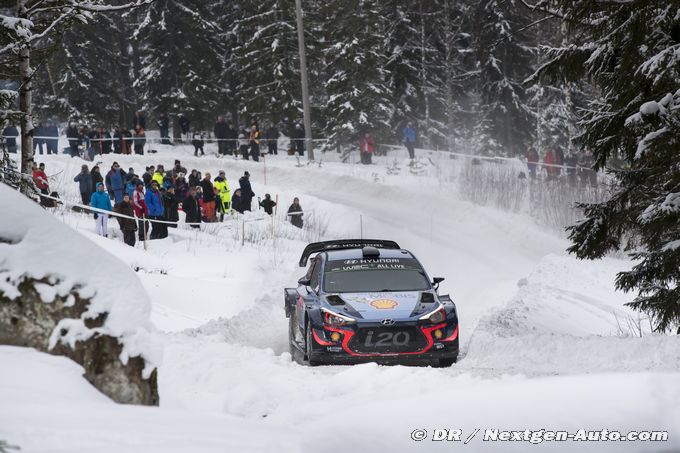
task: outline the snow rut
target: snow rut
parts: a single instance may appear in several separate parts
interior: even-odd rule
[[[228,343],[236,344],[264,349],[272,349],[277,355],[288,351],[288,326],[283,307],[283,296],[272,291],[257,298],[253,306],[228,319],[222,318],[210,321],[202,326],[185,331],[184,334],[191,336],[208,336],[215,335],[220,336]]]

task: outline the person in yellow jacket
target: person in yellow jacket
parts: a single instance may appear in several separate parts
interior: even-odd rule
[[[223,221],[224,214],[230,210],[231,206],[231,195],[229,186],[226,179],[224,171],[220,171],[218,177],[216,177],[213,183],[215,190],[216,194],[218,197],[217,209],[220,214],[220,221]]]
[[[156,170],[156,171],[152,176],[152,180],[157,182],[159,188],[163,188],[164,172],[164,167],[161,165],[159,165]]]

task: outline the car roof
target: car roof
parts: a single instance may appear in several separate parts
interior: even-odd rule
[[[349,249],[329,251],[325,252],[328,260],[362,259],[363,255],[362,249],[357,248],[355,249]],[[380,254],[380,258],[415,258],[409,251],[402,249],[383,249],[379,249]]]

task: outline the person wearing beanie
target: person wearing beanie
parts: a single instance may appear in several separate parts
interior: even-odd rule
[[[91,195],[90,207],[105,211],[111,211],[112,209],[111,201],[109,195],[106,193],[104,184],[100,182],[96,184],[96,192]],[[96,233],[101,236],[107,237],[108,231],[107,232],[108,214],[104,212],[94,211],[94,216],[96,224]]]

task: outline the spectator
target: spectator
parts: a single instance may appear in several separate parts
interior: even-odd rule
[[[265,193],[265,199],[261,201],[259,201],[259,205],[263,208],[268,215],[272,215],[273,213],[273,209],[277,204],[276,202],[271,199],[271,195],[267,193],[266,195]]]
[[[413,127],[411,122],[408,122],[406,126],[402,131],[402,142],[407,149],[409,154],[409,159],[414,159],[415,155],[415,151],[416,135],[415,129]]]
[[[170,187],[174,187],[174,179],[173,172],[169,171],[167,172],[166,172],[163,178],[163,182],[162,187],[163,190],[167,190]]]
[[[291,141],[290,142],[290,146],[293,154],[297,153],[302,157],[305,153],[305,132],[302,128],[302,124],[297,123],[293,129],[290,134]]]
[[[120,154],[122,153],[123,145],[123,136],[119,126],[115,126],[114,128],[113,141],[113,152],[116,154]]]
[[[169,119],[166,113],[162,113],[157,123],[160,130],[161,144],[171,144],[169,137]]]
[[[144,130],[146,129],[146,119],[142,111],[137,111],[134,116],[133,119],[131,127],[132,130],[137,130],[137,128]]]
[[[239,150],[244,160],[248,160],[248,136],[245,130],[244,126],[241,126],[238,134],[238,138]]]
[[[181,134],[188,137],[189,132],[190,128],[190,121],[182,112],[181,114],[180,112],[178,121],[180,128]]]
[[[105,180],[107,190],[108,189],[111,199],[115,199],[115,203],[121,203],[125,189],[125,178],[126,174],[120,167],[118,163],[114,162],[110,170],[107,174]]]
[[[132,179],[136,177],[138,180],[138,176],[136,175],[133,167],[129,167],[128,171],[125,178],[125,182],[127,183],[131,181]]]
[[[232,197],[231,202],[231,208],[235,211],[241,214],[243,214],[244,213],[241,188],[237,189],[236,189]]]
[[[144,146],[146,142],[146,137],[144,128],[140,127],[141,126],[136,126],[134,130],[134,151],[136,155],[144,155]]]
[[[268,153],[276,155],[278,154],[278,145],[279,131],[273,123],[270,123],[269,126],[265,132],[265,136],[267,141]]]
[[[93,193],[93,184],[92,177],[90,173],[87,165],[81,165],[81,172],[74,178],[74,182],[78,182],[81,196],[82,204],[85,205],[89,205],[92,193]]]
[[[194,128],[192,135],[192,145],[193,145],[195,149],[194,156],[198,156],[199,149],[202,156],[205,155],[203,148],[204,146],[204,140],[203,133],[198,131],[197,132]]]
[[[258,162],[260,154],[260,133],[256,125],[252,124],[249,139],[250,153],[254,161]]]
[[[536,168],[539,161],[539,157],[538,153],[534,147],[530,147],[526,153],[527,165],[531,178],[534,179],[536,178]]]
[[[577,170],[578,160],[577,156],[573,153],[568,153],[565,158],[564,163],[566,167],[567,179],[570,186],[577,186]]]
[[[5,139],[8,152],[11,153],[17,153],[17,143],[16,138],[19,134],[17,128],[11,123],[3,130],[2,134]]]
[[[303,212],[301,207],[299,203],[299,198],[295,197],[293,202],[288,210],[288,215],[290,218],[290,223],[298,228],[303,228]]]
[[[214,187],[211,181],[211,177],[210,173],[206,172],[205,177],[201,180],[200,185],[202,190],[203,196],[202,200],[203,202],[203,206],[204,216],[207,222],[215,222],[215,194]]]
[[[366,133],[360,143],[361,161],[364,164],[372,164],[372,155],[375,150],[374,141],[373,137],[368,133]]]
[[[125,194],[129,195],[131,200],[133,196],[137,186],[139,180],[137,176],[133,174],[133,177],[126,182]]]
[[[66,133],[69,145],[69,153],[71,157],[75,157],[79,156],[79,147],[82,142],[80,134],[75,124],[76,123],[71,122],[68,127]]]
[[[556,178],[557,172],[555,166],[555,160],[554,155],[552,150],[548,150],[544,158],[544,164],[546,167],[546,171],[548,176],[546,180],[552,180]]]
[[[231,199],[230,190],[228,183],[226,179],[224,171],[220,171],[218,177],[216,177],[213,185],[217,195],[217,210],[220,214],[220,221],[223,221],[224,215],[230,208]]]
[[[250,178],[250,173],[247,171],[245,171],[243,176],[239,180],[239,184],[241,191],[242,205],[244,211],[251,211],[251,203],[255,193],[253,192],[249,178]]]
[[[135,215],[138,219],[138,236],[140,241],[146,240],[146,232],[148,229],[148,223],[147,219],[149,215],[148,209],[145,202],[144,185],[143,183],[138,181],[135,191],[132,197],[132,203]]]
[[[134,219],[134,209],[130,201],[130,196],[126,193],[123,197],[122,201],[118,203],[113,207],[113,211],[126,217],[116,217],[124,237],[124,242],[128,245],[134,247],[135,243],[135,232],[137,229],[137,225]]]
[[[45,172],[45,163],[40,163],[39,167],[33,167],[32,178],[36,186],[40,192],[44,195],[49,195],[49,185],[47,176]],[[40,196],[40,204],[47,207],[47,199]]]
[[[187,196],[182,203],[182,210],[185,212],[186,216],[185,222],[191,224],[192,228],[200,228],[201,217],[199,204],[196,198],[196,189],[192,187],[189,190]]]
[[[227,142],[226,140],[227,147],[226,148],[226,153],[229,155],[236,154],[237,147],[238,141],[238,132],[229,121],[226,133]]]
[[[104,183],[99,182],[96,187],[96,191],[91,195],[90,206],[103,211],[112,211],[111,201],[108,194],[105,191]],[[101,236],[108,237],[107,227],[108,219],[108,213],[104,212],[94,211],[94,216],[96,223],[96,233]]]
[[[129,156],[132,152],[132,141],[133,143],[132,133],[126,129],[121,129],[121,153]]]
[[[112,145],[111,135],[108,130],[107,130],[102,127],[98,127],[98,134],[101,141],[99,142],[100,146],[100,154],[107,154],[111,153]]]
[[[33,130],[33,149],[34,155],[37,148],[39,150],[39,154],[42,155],[45,142],[43,138],[45,132],[44,127],[42,122],[38,122],[38,124]]]
[[[214,127],[214,134],[217,141],[218,151],[218,156],[226,155],[227,145],[227,132],[228,126],[223,116],[219,116],[217,121]]]
[[[163,198],[165,214],[165,219],[170,222],[174,222],[174,224],[170,225],[166,225],[166,229],[168,227],[176,228],[179,220],[178,207],[179,203],[175,194],[175,187],[169,186],[166,191]]]
[[[578,159],[578,166],[581,167],[580,176],[581,182],[581,186],[584,187],[589,184],[593,187],[596,187],[598,182],[597,179],[597,172],[593,169],[594,163],[593,156],[588,151],[582,150]]]
[[[101,147],[100,149],[101,141],[98,139],[100,138],[98,132],[96,128],[86,130],[85,134],[87,138],[87,155],[90,161],[94,161],[94,156],[97,154],[101,154]]]
[[[144,184],[144,186],[148,188],[153,180],[153,175],[155,171],[155,167],[153,165],[151,166],[146,167],[145,172],[142,176],[142,180]]]
[[[174,161],[173,173],[173,177],[180,173],[185,174],[187,173],[187,169],[181,165],[180,159],[179,161],[178,159]]]
[[[304,141],[305,137],[305,133],[300,124],[298,122],[294,128],[290,135],[291,137],[291,141],[292,147],[300,156],[304,155],[305,146]]]
[[[58,136],[59,134],[57,126],[55,125],[53,121],[49,120],[45,129],[45,136],[50,137],[46,141],[47,154],[58,154]],[[88,200],[89,203],[89,197]]]
[[[179,203],[182,203],[188,194],[189,190],[189,186],[184,176],[184,173],[179,173],[177,174],[174,185],[177,199]]]
[[[155,172],[154,172],[152,176],[152,180],[156,182],[158,186],[159,190],[163,185],[165,171],[163,165],[158,165]]]
[[[159,191],[159,187],[156,181],[152,181],[150,188],[145,195],[145,202],[148,212],[148,216],[151,221],[151,228],[150,239],[161,239],[167,237],[167,229],[164,223],[155,222],[164,220],[164,207],[162,198]]]
[[[190,188],[194,188],[200,185],[201,179],[201,175],[196,169],[192,169],[190,176],[189,174],[188,183]]]
[[[104,182],[104,178],[102,176],[98,165],[96,165],[92,167],[90,174],[91,174],[92,184],[92,188],[91,192],[93,193],[96,192],[96,188],[98,183],[102,183]]]

